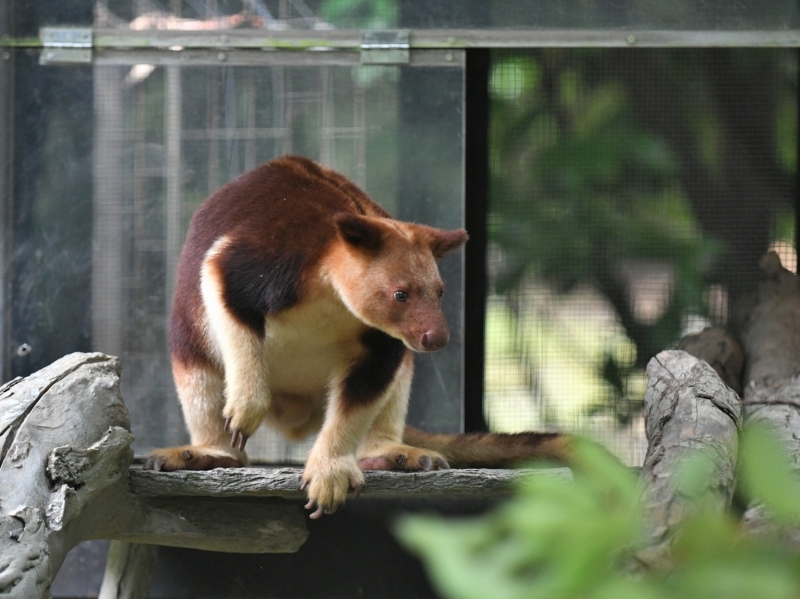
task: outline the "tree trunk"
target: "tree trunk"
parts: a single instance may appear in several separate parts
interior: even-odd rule
[[[795,468],[800,468],[800,373],[800,290],[798,286],[798,277],[782,267],[778,255],[770,251],[760,262],[761,277],[757,290],[738,305],[732,321],[738,331],[747,356],[747,366],[744,378],[744,414],[746,425],[758,424],[769,427],[787,450]],[[745,529],[754,534],[775,529],[762,509],[755,502],[750,504],[743,518]],[[800,530],[782,531],[787,540],[800,546]]]
[[[151,584],[154,570],[158,556],[158,546],[154,545],[113,541],[109,549],[103,581],[99,592],[98,599],[147,599]]]
[[[0,389],[0,512],[0,595],[24,599],[50,596],[50,584],[68,551],[84,537],[81,522],[81,512],[98,508],[95,502],[103,491],[127,479],[131,443],[130,422],[118,389],[119,365],[117,359],[101,354],[71,354],[25,379],[15,379]],[[67,465],[57,457],[69,451],[70,447],[80,447],[80,458]]]
[[[102,539],[233,552],[296,552],[309,534],[299,505],[278,497],[254,500],[228,497],[147,497],[131,492],[129,467],[132,456],[130,422],[119,391],[119,360],[102,354],[71,354],[25,379],[15,379],[0,389],[0,596],[23,599],[50,598],[50,586],[68,551],[82,540]],[[144,570],[155,558],[150,548],[117,545],[111,555],[109,584],[119,596],[143,596]],[[122,560],[136,566],[138,580],[134,581],[117,567]],[[129,553],[124,560],[116,553]]]
[[[674,529],[684,517],[685,506],[677,487],[678,473],[685,462],[703,452],[710,461],[709,475],[703,492],[713,497],[722,509],[730,504],[734,490],[739,427],[741,423],[741,403],[738,395],[725,384],[707,362],[680,350],[662,351],[649,362],[647,369],[648,380],[644,410],[646,431],[649,445],[641,476],[645,485],[644,504],[646,519],[650,533],[649,546],[636,555],[648,568],[668,567]],[[706,353],[705,360],[715,361],[715,356]]]

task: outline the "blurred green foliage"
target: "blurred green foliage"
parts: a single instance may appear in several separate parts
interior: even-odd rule
[[[352,28],[357,27],[365,29],[384,29],[396,26],[398,9],[396,0],[326,0],[321,3],[318,15],[336,27]]]
[[[726,305],[756,281],[758,259],[774,240],[793,242],[794,218],[791,203],[796,154],[796,57],[780,51],[754,51],[750,49],[621,51],[552,48],[539,50],[495,50],[490,80],[491,109],[489,234],[492,293],[505,300],[508,315],[523,330],[535,296],[552,291],[565,295],[589,285],[604,297],[633,347],[632,359],[619,360],[620,344],[595,354],[591,367],[603,398],[583,397],[587,413],[609,410],[620,424],[628,424],[639,406],[626,390],[656,352],[676,345],[692,319],[724,325]],[[520,352],[518,358],[528,372],[545,371],[548,365]],[[665,287],[648,290],[644,272],[670,279]],[[543,396],[540,387],[529,391],[536,402],[563,403],[566,398]],[[536,345],[536,339],[518,346]]]
[[[654,352],[674,344],[681,328],[681,317],[689,312],[703,313],[704,276],[721,249],[718,244],[702,236],[690,205],[676,183],[680,162],[664,139],[638,124],[630,95],[622,79],[609,70],[591,69],[598,56],[596,52],[573,52],[569,60],[558,54],[539,54],[498,56],[490,83],[492,95],[492,161],[490,239],[503,251],[504,263],[495,281],[495,292],[508,294],[525,284],[525,276],[540,277],[565,292],[582,282],[591,281],[614,303],[641,354],[640,367]],[[656,322],[640,325],[641,330],[630,330],[638,324],[625,313],[631,311],[621,285],[619,268],[628,260],[651,260],[669,262],[676,268],[673,294],[669,307]]]
[[[535,474],[519,485],[514,498],[486,515],[468,520],[452,520],[430,516],[409,516],[400,521],[396,530],[401,541],[424,561],[435,587],[448,599],[708,599],[785,599],[800,597],[800,556],[772,536],[745,536],[733,514],[712,507],[702,455],[681,473],[682,499],[687,502],[687,516],[677,527],[672,551],[673,565],[671,571],[649,571],[637,566],[636,551],[645,546],[647,534],[638,481],[632,473],[596,445],[584,441],[577,444],[574,480]],[[783,453],[770,434],[758,429],[743,433],[741,487],[745,499],[757,498],[779,522],[791,526],[800,525],[800,486]]]

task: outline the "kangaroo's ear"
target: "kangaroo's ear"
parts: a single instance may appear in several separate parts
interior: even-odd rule
[[[340,213],[335,216],[334,222],[339,234],[344,241],[355,248],[371,253],[376,253],[380,251],[383,246],[383,237],[384,233],[381,226],[376,222],[369,218],[347,213]]]
[[[433,255],[437,260],[442,257],[447,253],[460,247],[468,240],[468,235],[466,231],[462,229],[454,230],[448,230],[430,229],[428,240],[429,246]]]

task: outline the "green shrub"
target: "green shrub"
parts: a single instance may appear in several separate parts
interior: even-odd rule
[[[708,496],[690,489],[703,489],[703,467],[686,467],[681,477],[682,500],[687,501],[687,515],[677,529],[672,552],[673,568],[669,571],[647,571],[636,561],[636,551],[645,545],[646,534],[639,483],[636,476],[597,446],[584,441],[578,445],[574,480],[539,476],[527,478],[517,489],[514,498],[484,516],[463,521],[430,516],[407,516],[398,523],[397,532],[402,542],[425,562],[435,587],[446,597],[454,599],[694,599],[772,599],[800,597],[800,558],[776,537],[743,535],[739,522],[732,514],[713,508]],[[758,498],[780,524],[791,526],[800,523],[800,495],[797,480],[791,475],[780,450],[765,432],[756,430],[743,434],[742,492],[747,499]]]

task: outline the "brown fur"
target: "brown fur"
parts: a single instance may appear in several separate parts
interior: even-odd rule
[[[448,467],[448,460],[460,465],[500,465],[536,454],[559,458],[565,451],[564,442],[553,436],[443,436],[403,431],[413,371],[412,351],[438,351],[450,337],[441,308],[442,283],[435,260],[462,245],[468,239],[464,230],[446,231],[395,220],[346,178],[305,158],[286,157],[267,163],[226,185],[208,199],[194,216],[179,264],[170,328],[173,373],[191,438],[191,446],[157,450],[147,466],[166,470],[228,467],[248,463],[244,448],[247,438],[265,421],[292,440],[320,432],[307,460],[303,476],[314,518],[338,508],[350,490],[363,487],[363,469],[426,470]]]
[[[514,467],[534,458],[554,461],[564,463],[569,461],[571,453],[571,438],[559,433],[537,433],[531,432],[511,434],[476,433],[454,435],[428,433],[406,426],[404,431],[403,440],[407,444],[436,451],[444,457],[451,466],[457,468],[474,467],[481,468]]]

